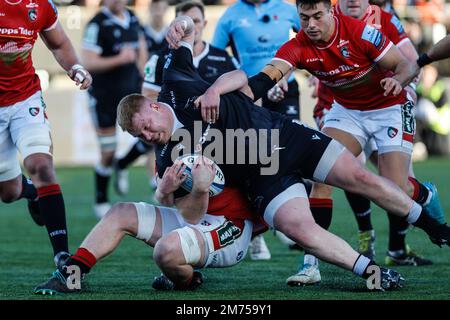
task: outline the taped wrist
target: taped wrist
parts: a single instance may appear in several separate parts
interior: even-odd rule
[[[425,53],[424,53],[417,59],[417,63],[419,67],[422,67],[429,64],[434,61]]]
[[[262,72],[261,72],[256,75],[249,78],[248,83],[248,84],[252,91],[254,95],[254,101],[256,101],[262,97],[267,95],[267,93],[277,82],[269,77],[268,75]]]

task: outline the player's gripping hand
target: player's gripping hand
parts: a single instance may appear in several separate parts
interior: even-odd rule
[[[197,98],[194,103],[197,108],[201,108],[201,113],[203,121],[210,123],[214,123],[219,117],[220,95],[213,87],[210,87],[205,93]]]
[[[161,194],[166,194],[164,195],[170,194],[176,191],[186,179],[188,177],[184,173],[186,167],[181,160],[177,160],[171,167],[167,167],[164,173],[162,179],[158,183],[158,188]]]
[[[71,68],[67,73],[70,78],[75,82],[77,86],[80,85],[80,90],[84,90],[90,87],[92,83],[92,77],[88,71],[82,66],[78,64],[74,64]]]
[[[288,91],[288,84],[284,77],[277,84],[268,91],[267,95],[268,99],[274,102],[279,102],[284,99],[285,95],[283,93]]]
[[[215,176],[215,167],[213,162],[209,159],[203,156],[199,156],[194,163],[192,170],[192,175],[193,183],[192,192],[203,193],[208,193]]]
[[[392,78],[385,78],[381,80],[380,83],[383,89],[385,90],[384,95],[385,96],[387,96],[392,93],[394,96],[398,95],[402,90],[403,89],[401,85],[396,79]]]
[[[193,32],[193,23],[190,17],[184,16],[180,16],[175,19],[170,25],[166,34],[166,39],[169,45],[169,48],[176,49],[180,48],[180,41],[186,36],[187,36]]]

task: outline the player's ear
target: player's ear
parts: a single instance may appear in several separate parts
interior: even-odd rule
[[[207,20],[204,20],[203,27],[207,27],[206,26],[208,22]]]

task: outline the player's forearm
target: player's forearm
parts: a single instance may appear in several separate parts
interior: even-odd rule
[[[415,71],[414,64],[413,64],[406,60],[402,60],[402,61],[398,63],[395,69],[393,78],[397,80],[401,85],[403,88],[409,84],[414,78],[416,75]]]
[[[444,59],[450,57],[450,35],[448,35],[442,39],[435,45],[429,50],[427,54],[432,61],[436,61]]]
[[[62,45],[57,48],[54,48],[50,49],[58,63],[65,71],[70,71],[71,67],[77,64],[79,64],[79,60],[73,47],[70,41],[65,41]]]
[[[181,214],[183,216],[184,220],[191,224],[196,224],[200,222],[207,210],[209,202],[209,192],[197,192],[193,191],[182,198],[176,200],[176,206],[178,210]]]
[[[154,196],[155,200],[164,206],[172,207],[174,204],[174,197],[173,193],[167,194],[161,192],[159,188],[157,188],[157,189]]]
[[[236,90],[240,90],[246,87],[248,83],[248,78],[244,71],[240,70],[233,70],[235,71],[228,72],[220,76],[213,84],[208,90],[209,91],[216,92],[219,96]]]

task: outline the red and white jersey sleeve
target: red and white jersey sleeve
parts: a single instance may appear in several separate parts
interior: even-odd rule
[[[35,42],[40,32],[44,31],[48,31],[56,27],[58,16],[56,8],[51,0],[17,0],[13,1],[3,1],[0,7],[0,90],[0,107],[8,106],[26,99],[40,89],[40,84],[39,79],[34,70],[31,53]]]
[[[313,43],[302,29],[295,38],[283,45],[274,58],[282,60],[295,67],[305,69],[315,76],[333,92],[334,98],[338,103],[349,109],[368,110],[379,109],[406,102],[406,97],[404,93],[397,96],[390,95],[384,98],[384,91],[379,82],[389,75],[389,71],[381,68],[376,62],[383,58],[393,44],[384,34],[372,26],[351,17],[336,15],[334,18],[336,27],[333,34],[327,43]]]

